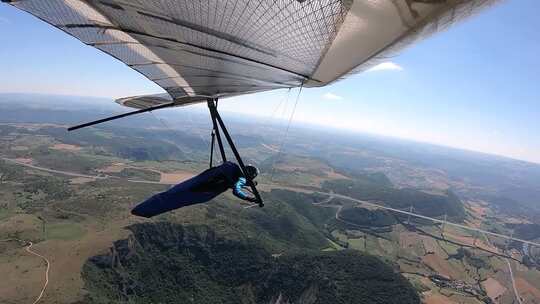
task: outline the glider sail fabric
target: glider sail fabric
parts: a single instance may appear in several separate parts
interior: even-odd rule
[[[174,102],[180,106],[193,104],[202,102],[206,102],[206,98],[199,96],[185,96],[174,100],[167,94],[155,94],[151,95],[147,95],[128,97],[117,99],[116,102],[121,105],[128,107],[139,109],[146,109],[167,104]]]
[[[180,105],[200,102],[208,98],[224,97],[303,85],[309,87],[323,86],[353,73],[367,69],[394,52],[418,38],[436,32],[494,2],[493,0],[212,0],[1,0],[34,15],[84,42],[118,59],[160,86]],[[139,108],[164,101],[157,96],[128,98],[119,103]]]

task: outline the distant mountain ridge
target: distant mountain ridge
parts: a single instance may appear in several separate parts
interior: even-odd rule
[[[518,212],[526,215],[531,207],[540,213],[540,164],[526,162],[505,157],[386,137],[332,130],[327,128],[301,125],[290,129],[283,152],[290,154],[303,155],[324,160],[340,171],[363,174],[366,170],[385,168],[395,172],[405,165],[410,167],[441,171],[455,184],[468,186],[461,189],[452,189],[462,198],[484,200],[509,212]],[[32,94],[0,94],[0,122],[21,123],[25,122],[40,123],[73,124],[90,121],[130,110],[116,104],[111,100],[99,98],[39,95]],[[183,108],[180,110],[159,112],[159,117],[166,118],[166,123],[151,114],[146,114],[115,121],[111,125],[129,128],[174,128],[207,136],[210,127],[207,115],[198,108]],[[260,149],[262,143],[273,143],[277,148],[284,133],[282,125],[263,124],[239,115],[226,115],[227,122],[231,125],[230,129],[238,139],[238,145],[243,148]],[[395,161],[395,166],[388,161]]]

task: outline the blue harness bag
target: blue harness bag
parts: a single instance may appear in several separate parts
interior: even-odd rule
[[[237,164],[230,162],[224,162],[223,164],[206,170],[200,174],[179,184],[178,184],[166,191],[157,194],[149,198],[135,207],[131,212],[134,215],[148,218],[173,210],[187,206],[207,202],[231,188],[242,175],[241,170]]]

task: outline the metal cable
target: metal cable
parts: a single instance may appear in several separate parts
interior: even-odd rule
[[[288,137],[290,127],[295,114],[296,110],[300,97],[303,87],[303,82],[299,89],[294,106],[288,121],[286,130],[281,143],[278,150],[276,158],[273,163],[272,167],[272,171],[270,179],[270,181],[273,181],[273,177],[275,172],[275,166],[276,162],[278,162],[280,158]]]

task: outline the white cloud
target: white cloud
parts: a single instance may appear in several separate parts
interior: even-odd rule
[[[385,62],[378,64],[369,69],[368,71],[401,71],[404,69],[401,66],[393,62]]]
[[[329,92],[329,93],[324,94],[323,97],[324,99],[331,100],[343,100],[343,97],[340,96]]]

